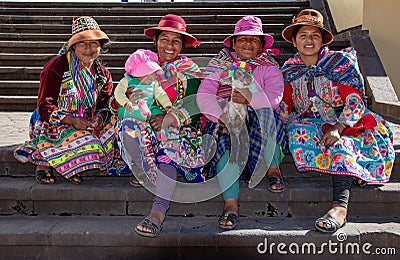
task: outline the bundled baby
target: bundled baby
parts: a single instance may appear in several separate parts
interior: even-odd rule
[[[125,75],[116,88],[114,93],[116,101],[121,105],[118,111],[119,118],[124,118],[128,117],[143,121],[147,121],[151,117],[152,113],[151,108],[155,100],[166,110],[167,110],[173,106],[169,98],[157,80],[157,74],[162,75],[162,68],[157,63],[158,58],[157,54],[149,50],[139,49],[129,56],[125,64]],[[140,89],[145,96],[138,100],[136,99],[138,98],[131,95],[126,95],[129,91],[130,88],[135,89]]]

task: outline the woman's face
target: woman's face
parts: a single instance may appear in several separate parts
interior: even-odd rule
[[[262,51],[262,47],[261,42],[259,36],[248,36],[242,35],[244,36],[239,36],[234,40],[233,41],[233,47],[235,50],[236,54],[240,59],[245,60],[251,59],[258,55]]]
[[[87,66],[90,68],[95,60],[99,55],[100,54],[101,46],[99,41],[83,41],[76,43],[74,46],[76,56]]]
[[[180,34],[173,32],[163,31],[159,36],[157,42],[157,47],[158,53],[160,60],[167,60],[167,61],[175,59],[178,56],[182,49],[182,39]]]
[[[298,32],[293,40],[293,44],[298,50],[303,60],[313,60],[317,61],[320,49],[322,45],[323,40],[322,35],[319,29],[315,27],[311,26],[302,26]]]

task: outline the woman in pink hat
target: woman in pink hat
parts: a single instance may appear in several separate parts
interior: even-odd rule
[[[357,185],[364,183],[384,183],[389,181],[395,155],[392,142],[393,134],[388,124],[379,116],[369,110],[366,106],[363,78],[358,65],[356,51],[352,48],[347,48],[340,51],[331,51],[326,46],[333,41],[333,34],[324,27],[322,15],[318,11],[311,9],[305,9],[293,20],[293,24],[286,27],[282,33],[284,39],[294,45],[299,52],[287,61],[282,68],[285,82],[284,96],[280,107],[282,117],[288,126],[289,148],[298,171],[315,171],[332,175],[333,187],[333,199],[331,209],[323,216],[315,221],[315,228],[322,232],[334,232],[345,225],[350,191],[353,181]]]
[[[210,163],[210,171],[212,175],[217,174],[224,201],[223,213],[218,222],[220,227],[224,229],[231,229],[236,226],[238,219],[238,207],[239,181],[240,175],[246,165],[251,176],[250,185],[256,186],[256,176],[260,181],[267,173],[268,189],[272,192],[282,192],[286,185],[279,167],[281,160],[281,145],[284,140],[283,128],[275,111],[281,100],[283,92],[283,78],[278,65],[272,56],[269,49],[274,41],[272,36],[263,32],[261,20],[257,17],[251,16],[245,16],[236,23],[234,33],[223,41],[226,47],[209,62],[205,72],[207,76],[202,82],[198,90],[197,100],[200,110],[206,118],[205,133],[216,137],[217,145],[217,151]],[[229,121],[229,113],[225,109],[230,102],[244,105],[247,112],[247,121],[242,117],[242,123],[247,125],[242,129],[249,130],[248,134],[240,134],[239,145],[232,145],[234,129],[228,129]],[[244,68],[252,81],[250,89],[241,90],[237,89],[232,90],[233,83],[226,83],[240,68]],[[234,159],[239,152],[239,160]],[[236,80],[234,75],[232,80]]]
[[[151,105],[151,114],[146,121],[130,120],[122,120],[118,134],[119,141],[124,143],[130,149],[122,150],[129,158],[140,157],[136,160],[129,162],[134,174],[144,172],[150,182],[144,186],[155,192],[156,196],[150,214],[136,226],[135,231],[140,235],[148,237],[156,237],[160,231],[167,211],[170,205],[170,200],[175,188],[175,182],[178,171],[187,182],[202,182],[206,179],[201,175],[204,163],[204,153],[197,138],[201,133],[197,131],[198,116],[196,100],[191,96],[196,94],[200,82],[201,72],[198,66],[190,59],[180,54],[184,46],[191,46],[195,47],[200,44],[197,39],[186,31],[186,23],[180,16],[169,14],[161,18],[158,25],[144,30],[145,35],[153,40],[157,50],[157,63],[163,69],[162,79],[159,79],[161,86],[168,96],[173,107],[168,110],[158,103]],[[134,104],[143,97],[144,93],[138,88],[129,88],[126,94]],[[167,130],[161,139],[156,136],[156,132],[166,128]],[[140,180],[133,178],[131,184],[140,184]]]
[[[55,180],[54,170],[73,184],[80,184],[83,180],[80,172],[92,169],[109,170],[113,162],[114,152],[113,143],[115,139],[113,126],[115,122],[111,119],[108,107],[108,102],[112,94],[113,84],[110,73],[100,62],[98,58],[103,47],[110,41],[108,37],[100,28],[94,19],[90,17],[79,17],[72,22],[72,35],[69,40],[60,51],[58,56],[54,58],[45,65],[40,76],[40,85],[38,97],[38,106],[31,118],[30,140],[15,151],[16,158],[23,162],[30,162],[36,164],[36,179],[42,184],[54,184]]]

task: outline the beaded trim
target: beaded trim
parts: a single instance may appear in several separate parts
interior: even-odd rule
[[[73,35],[82,31],[91,30],[100,30],[100,28],[96,21],[93,18],[89,17],[81,17],[76,20],[73,20],[72,31],[72,35]]]

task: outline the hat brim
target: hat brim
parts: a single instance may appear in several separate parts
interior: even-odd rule
[[[242,31],[235,34],[231,35],[226,38],[225,38],[223,42],[225,46],[230,47],[231,47],[231,38],[234,36],[244,35],[249,36],[264,36],[265,44],[263,47],[263,48],[267,48],[271,47],[274,41],[274,39],[271,35],[267,34],[256,33],[253,31]]]
[[[75,44],[82,41],[86,41],[103,40],[103,44],[106,44],[111,41],[110,40],[109,38],[103,31],[99,30],[86,30],[72,35],[68,42],[68,47],[69,49]]]
[[[199,43],[196,38],[192,35],[188,33],[182,31],[172,27],[152,27],[144,30],[144,33],[148,38],[153,39],[156,31],[159,30],[164,31],[168,31],[178,33],[186,36],[185,46],[191,46],[198,45]]]
[[[144,77],[149,75],[159,70],[163,70],[162,69],[156,62],[150,61],[146,61],[135,70],[131,71],[129,69],[125,71],[130,75],[136,77]]]
[[[304,22],[300,23],[298,23],[287,26],[282,32],[282,37],[288,42],[292,43],[292,41],[293,31],[296,26],[310,26],[322,29],[324,31],[325,35],[325,40],[323,41],[323,45],[325,45],[329,44],[333,41],[333,37],[334,38],[332,33],[326,29],[320,26],[316,26],[315,24]]]

